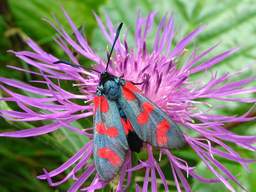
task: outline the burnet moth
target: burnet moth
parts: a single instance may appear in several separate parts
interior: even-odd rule
[[[95,98],[94,99],[94,109],[95,113],[94,120],[94,135],[93,139],[94,151],[94,161],[97,172],[101,179],[105,181],[109,181],[115,176],[116,176],[123,164],[128,150],[135,152],[139,152],[143,145],[143,143],[148,143],[155,147],[172,149],[182,146],[184,143],[184,138],[182,132],[176,123],[172,121],[168,115],[155,104],[143,95],[140,89],[137,88],[135,83],[125,80],[121,77],[114,76],[107,71],[110,63],[112,53],[115,45],[120,33],[123,24],[122,23],[117,27],[115,38],[109,54],[107,54],[107,64],[104,72],[100,73],[100,79]],[[65,61],[58,61],[54,63],[66,63],[78,67],[78,65],[71,64]]]

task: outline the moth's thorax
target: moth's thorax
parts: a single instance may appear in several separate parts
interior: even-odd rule
[[[117,100],[121,95],[121,85],[123,85],[123,80],[122,79],[111,74],[107,72],[103,72],[100,77],[100,81],[98,86],[97,89],[97,95],[104,95],[110,100]]]

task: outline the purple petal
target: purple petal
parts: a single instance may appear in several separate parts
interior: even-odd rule
[[[183,51],[186,46],[197,36],[204,30],[204,27],[200,27],[196,29],[189,34],[183,39],[179,42],[169,56],[171,58],[179,56]]]
[[[62,165],[56,169],[48,173],[49,176],[52,177],[53,177],[62,173],[67,170],[67,169],[73,165],[84,155],[86,151],[90,150],[90,149],[92,146],[92,142],[89,142],[87,143],[74,155]],[[46,179],[46,176],[45,175],[41,175],[36,177],[39,179]]]
[[[40,126],[42,127],[33,128],[22,130],[17,131],[9,132],[0,133],[0,137],[9,137],[20,138],[33,137],[38,136],[52,132],[56,130],[61,127],[61,124],[59,123],[53,123],[49,125]]]
[[[192,74],[195,73],[205,70],[222,61],[226,58],[235,53],[238,49],[232,49],[230,50],[229,50],[223,53],[216,56],[200,65],[193,68],[192,68],[191,72]]]
[[[151,188],[152,192],[157,192],[157,184],[155,170],[153,167],[151,170],[151,186],[152,190]]]
[[[144,181],[143,185],[142,192],[147,192],[148,190],[148,186],[149,178],[150,168],[146,168],[146,172],[144,177]]]
[[[181,190],[179,182],[173,165],[170,161],[170,163],[171,167],[174,180],[176,185],[177,191],[178,192],[182,192],[182,190]]]
[[[78,190],[84,183],[88,178],[95,170],[94,166],[90,166],[79,178],[71,187],[72,188],[69,188],[67,192],[77,192]]]
[[[158,173],[164,186],[165,190],[165,191],[169,191],[167,182],[163,172],[162,171],[158,163],[156,162],[155,161],[155,166]]]

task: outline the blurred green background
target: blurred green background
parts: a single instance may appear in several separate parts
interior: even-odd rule
[[[203,24],[207,26],[202,35],[190,45],[189,51],[196,47],[201,50],[220,41],[220,47],[213,53],[218,53],[232,47],[240,47],[240,51],[214,68],[222,73],[227,72],[235,72],[242,69],[250,69],[246,75],[256,75],[255,59],[256,55],[256,5],[254,0],[207,0],[194,0],[190,1],[182,0],[144,0],[140,1],[132,0],[121,1],[117,0],[57,0],[0,0],[0,76],[28,81],[32,78],[27,74],[22,73],[6,68],[7,65],[21,66],[25,68],[29,67],[26,63],[22,62],[6,52],[8,49],[19,50],[29,49],[22,40],[27,35],[36,41],[46,50],[63,58],[65,53],[51,40],[56,33],[41,18],[45,17],[50,18],[54,14],[66,28],[68,32],[72,33],[61,11],[60,4],[64,7],[76,24],[83,27],[90,43],[99,54],[104,53],[106,42],[99,30],[93,15],[93,11],[103,17],[105,13],[109,14],[116,26],[121,20],[132,34],[134,27],[137,11],[140,10],[144,16],[150,11],[158,11],[157,22],[163,15],[168,13],[174,15],[176,26],[176,41],[196,27]],[[38,181],[35,177],[42,172],[42,168],[53,169],[66,160],[86,142],[80,136],[62,130],[55,133],[36,138],[24,139],[18,139],[0,138],[0,192],[35,191],[45,192],[50,191],[65,191],[72,183],[67,183],[55,189],[50,188],[46,182]],[[256,190],[256,164],[251,165],[251,172],[249,173],[236,164],[226,160],[221,160],[236,175],[244,186],[251,192]],[[198,172],[210,177],[205,167],[191,150],[187,148],[174,152],[197,167]],[[205,184],[189,179],[193,191],[204,192],[227,191],[223,185],[217,184]],[[242,114],[251,106],[247,105],[225,103],[217,112],[224,114]],[[256,135],[255,122],[236,125],[232,130],[242,135],[248,134]],[[0,119],[0,130],[13,130],[32,127],[29,123],[13,123]],[[244,157],[255,158],[255,154],[250,153],[238,147],[234,146]],[[0,103],[0,108],[8,109],[9,106],[4,103]],[[171,190],[175,191],[174,182],[170,179]],[[143,179],[142,174],[137,177],[137,181]],[[237,191],[242,191],[237,186]],[[135,190],[133,185],[131,191]],[[111,187],[105,190],[110,191]]]

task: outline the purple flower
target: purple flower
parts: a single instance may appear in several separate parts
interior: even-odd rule
[[[243,97],[238,95],[256,92],[256,88],[244,88],[256,78],[249,77],[241,80],[233,80],[239,77],[239,73],[233,74],[226,73],[222,75],[212,74],[207,81],[200,79],[208,74],[206,71],[234,53],[237,49],[232,49],[211,58],[203,62],[202,61],[216,46],[211,47],[199,54],[193,51],[182,67],[177,67],[177,63],[182,56],[187,45],[203,31],[203,27],[199,27],[190,33],[173,47],[174,25],[172,17],[163,17],[156,31],[153,47],[149,47],[147,43],[147,37],[154,27],[155,13],[151,13],[145,18],[138,16],[136,23],[136,29],[134,37],[135,47],[129,47],[126,37],[119,39],[115,48],[115,54],[112,59],[109,72],[117,76],[123,75],[124,79],[136,82],[145,82],[140,87],[146,96],[168,113],[172,120],[182,125],[186,142],[193,150],[215,177],[210,179],[197,174],[195,168],[188,165],[186,161],[176,156],[169,149],[160,149],[160,154],[167,157],[177,190],[191,191],[187,178],[191,177],[206,183],[222,182],[231,191],[235,191],[229,181],[233,181],[242,187],[236,177],[215,157],[219,157],[233,161],[246,168],[252,160],[243,158],[226,143],[231,143],[248,150],[255,151],[255,136],[239,136],[225,128],[225,124],[251,121],[255,118],[249,116],[249,112],[240,116],[227,116],[215,114],[213,106],[206,110],[201,109],[209,104],[204,99],[209,99],[227,102],[254,103],[256,99]],[[14,102],[20,107],[20,111],[8,110],[1,110],[1,116],[8,120],[25,122],[46,121],[50,124],[30,129],[0,133],[0,137],[13,137],[20,138],[37,136],[49,133],[61,128],[65,128],[91,139],[80,150],[61,166],[49,172],[45,170],[38,178],[42,180],[47,180],[50,186],[57,186],[69,180],[75,181],[68,191],[92,191],[103,188],[108,184],[100,179],[91,160],[93,148],[92,139],[92,128],[80,129],[70,124],[80,119],[87,118],[93,115],[93,100],[99,80],[98,74],[93,71],[64,64],[53,64],[60,59],[43,50],[32,40],[28,38],[27,43],[33,51],[11,51],[16,56],[38,70],[32,71],[12,66],[10,68],[39,76],[43,79],[35,82],[43,84],[45,88],[41,88],[18,81],[0,77],[1,88],[8,96],[1,98],[2,102]],[[165,190],[170,191],[167,180],[151,147],[148,143],[145,149],[148,155],[147,160],[141,161],[136,165],[132,164],[131,158],[132,153],[128,152],[127,158],[120,171],[118,183],[115,187],[116,191],[123,191],[131,182],[132,174],[141,169],[145,170],[145,175],[143,185],[136,184],[136,191],[147,191],[150,184],[153,192],[159,187],[156,177],[160,178]],[[95,53],[89,45],[84,35],[80,33],[68,15],[64,13],[72,29],[74,36],[69,35],[57,20],[55,24],[50,22],[52,26],[58,33],[55,41],[67,55],[73,64],[80,65],[79,60],[74,56],[73,50],[93,63],[94,69],[104,72],[106,61]],[[106,27],[96,15],[99,26],[107,41],[112,45],[115,34],[115,28],[110,19],[106,17]],[[63,81],[70,81],[79,88],[79,94],[64,90],[61,85]],[[54,177],[63,174],[68,170],[70,171],[61,181],[53,181]],[[190,76],[203,71],[197,80],[192,80]],[[15,92],[13,88],[32,93],[28,95]],[[89,186],[83,184],[90,178],[94,178]]]

